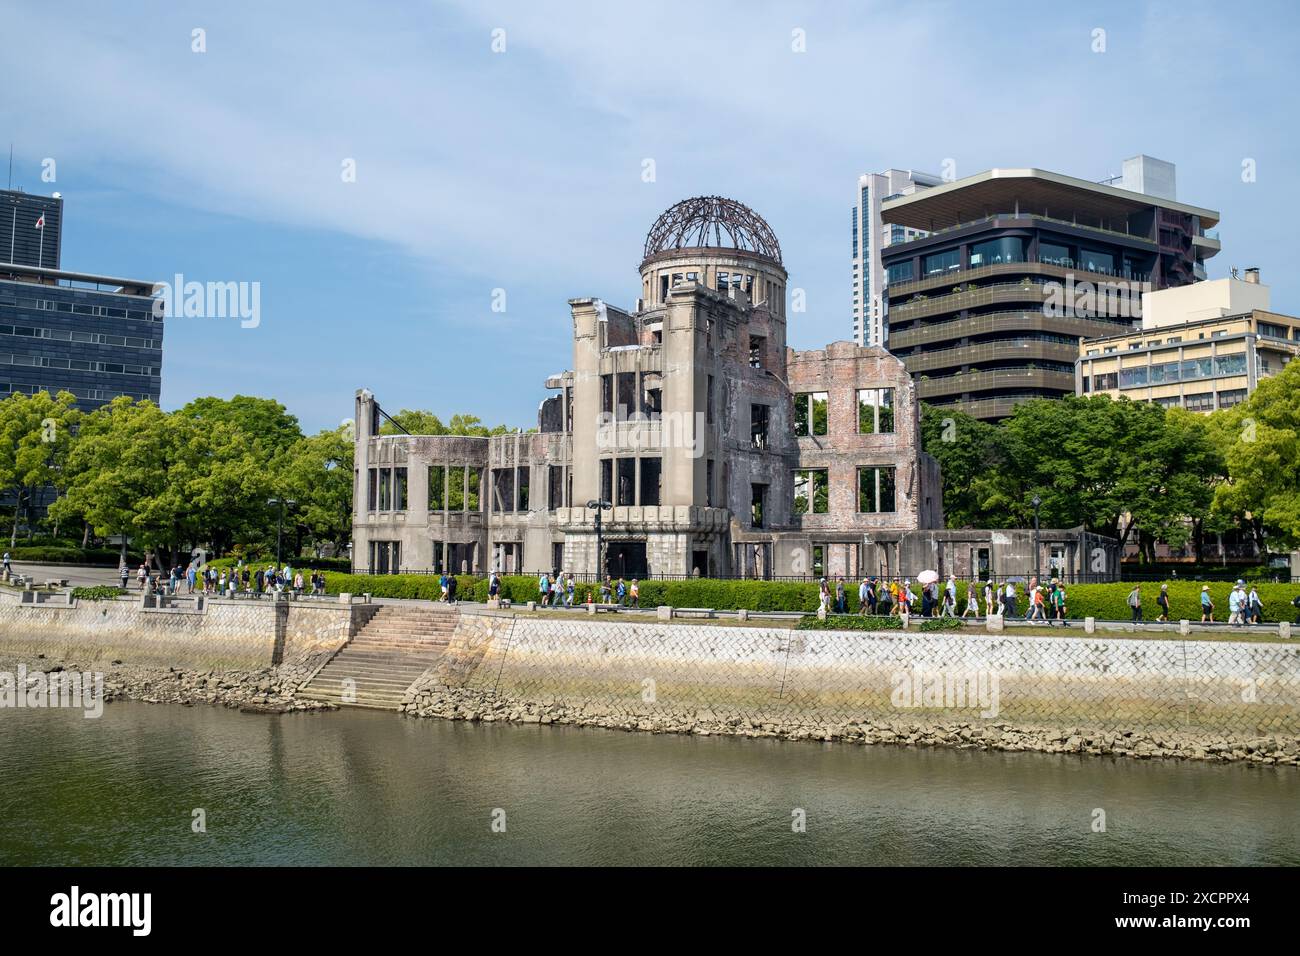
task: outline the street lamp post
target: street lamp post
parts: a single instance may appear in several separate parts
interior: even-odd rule
[[[268,506],[277,507],[277,532],[276,555],[276,566],[277,572],[282,565],[281,560],[282,550],[282,527],[285,508],[293,509],[296,505],[296,501],[292,499],[277,498],[268,499]]]
[[[1040,570],[1040,542],[1039,519],[1039,510],[1042,503],[1042,499],[1039,495],[1035,494],[1031,501],[1034,511],[1034,577],[1038,579]]]
[[[595,511],[594,525],[596,534],[596,570],[599,584],[603,582],[602,513],[603,509],[612,509],[612,503],[607,500],[593,499],[586,502],[586,507]]]

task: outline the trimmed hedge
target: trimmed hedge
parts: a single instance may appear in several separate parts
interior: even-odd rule
[[[96,586],[76,587],[72,589],[72,597],[81,600],[98,601],[115,599],[126,592],[116,586],[103,585],[105,586]]]
[[[287,561],[294,570],[316,570],[346,572],[350,570],[350,563],[348,559],[334,559],[296,558],[288,556],[281,559]],[[209,560],[206,565],[219,571],[223,569],[229,570],[235,567],[239,559],[235,557],[226,557]],[[276,564],[274,557],[262,557],[250,559],[245,556],[244,564],[252,570]]]
[[[640,581],[640,606],[708,607],[720,610],[787,611],[815,614],[819,603],[818,586],[814,583],[695,579],[687,581]],[[327,593],[369,593],[377,597],[436,600],[441,596],[438,575],[357,575],[325,571]],[[1089,616],[1107,620],[1128,620],[1131,615],[1126,602],[1132,583],[1067,585],[1067,616],[1076,619]],[[1264,606],[1264,621],[1294,620],[1296,613],[1290,602],[1300,594],[1300,584],[1261,584],[1256,586]],[[1199,599],[1201,582],[1169,581],[1171,619],[1200,620]],[[517,604],[538,600],[536,576],[502,576],[502,596]],[[487,601],[488,579],[457,574],[457,597],[462,600],[480,602]],[[1229,582],[1209,583],[1217,621],[1226,621]],[[1160,613],[1155,601],[1159,591],[1159,583],[1141,583],[1144,619],[1152,620]],[[586,603],[588,593],[599,601],[599,585],[579,582],[575,588],[574,604]],[[848,618],[871,620],[858,617],[857,587],[846,584],[850,615],[832,615],[836,621]],[[958,582],[958,612],[965,608],[967,584]],[[1017,585],[1019,608],[1027,610],[1024,583]],[[977,588],[983,613],[982,588]]]
[[[828,614],[824,621],[815,615],[803,616],[796,625],[796,630],[853,630],[876,631],[902,628],[902,620],[897,617],[867,616],[836,614]]]

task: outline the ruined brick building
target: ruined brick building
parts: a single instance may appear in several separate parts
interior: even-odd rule
[[[630,312],[593,298],[570,299],[573,339],[571,370],[545,380],[555,394],[540,405],[537,431],[485,438],[380,434],[382,411],[369,390],[357,391],[353,564],[359,571],[571,571],[590,575],[597,570],[597,512],[607,572],[632,578],[650,574],[760,577],[915,573],[914,559],[929,563],[936,552],[933,535],[917,552],[914,533],[944,527],[938,463],[922,451],[914,385],[902,362],[882,349],[838,341],[819,351],[797,352],[787,347],[786,276],[777,239],[765,221],[746,206],[721,197],[700,197],[679,202],[658,218],[647,236],[640,272],[642,293]],[[952,565],[976,562],[965,541],[963,558]]]

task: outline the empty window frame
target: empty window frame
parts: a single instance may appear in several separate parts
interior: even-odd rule
[[[858,389],[858,406],[859,432],[863,434],[891,433],[895,432],[894,401],[894,388],[889,388]]]
[[[765,449],[769,447],[769,428],[770,410],[769,406],[761,404],[751,404],[751,447],[759,449]]]
[[[662,463],[660,458],[641,458],[640,463],[640,504],[644,506],[656,506],[660,504]]]
[[[864,467],[858,469],[858,510],[862,513],[892,513],[896,511],[895,467]]]
[[[795,396],[795,414],[794,431],[796,436],[802,437],[811,435],[824,436],[828,431],[828,392],[814,392],[812,393],[800,393]]]
[[[794,471],[794,513],[798,515],[807,514],[829,514],[828,473],[827,469],[808,469]]]

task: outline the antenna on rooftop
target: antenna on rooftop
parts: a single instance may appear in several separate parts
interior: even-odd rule
[[[8,189],[12,190],[13,153],[13,144],[11,141],[9,156]]]

